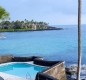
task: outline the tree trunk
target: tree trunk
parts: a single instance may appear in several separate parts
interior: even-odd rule
[[[81,36],[82,38],[81,33],[81,1],[83,0],[78,0],[78,63],[77,76],[77,80],[80,80],[80,75],[81,69],[81,65],[82,53],[82,47]]]

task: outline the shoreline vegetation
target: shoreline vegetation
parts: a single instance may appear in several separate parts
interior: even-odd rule
[[[49,24],[45,22],[38,22],[33,20],[29,21],[25,19],[24,21],[18,21],[20,20],[14,21],[2,21],[0,24],[0,32],[17,32],[30,31],[38,31],[51,30],[63,30],[63,28],[59,28],[47,25]]]

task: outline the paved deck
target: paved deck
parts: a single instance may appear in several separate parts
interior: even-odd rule
[[[5,80],[26,80],[26,79],[16,76],[7,74],[5,73],[0,72],[0,76]]]

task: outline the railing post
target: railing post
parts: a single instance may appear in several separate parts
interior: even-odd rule
[[[81,1],[83,0],[78,0],[78,63],[77,76],[77,80],[80,80],[80,75],[81,69],[81,65],[82,53],[82,42],[81,38],[82,40],[81,36],[82,38],[81,31]]]

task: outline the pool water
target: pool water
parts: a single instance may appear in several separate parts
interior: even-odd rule
[[[26,78],[26,77],[34,79],[38,71],[39,72],[40,72],[44,70],[46,68],[44,67],[38,66],[30,64],[24,63],[12,63],[14,64],[3,65],[5,66],[0,66],[0,72],[2,72],[13,75],[21,77]]]

